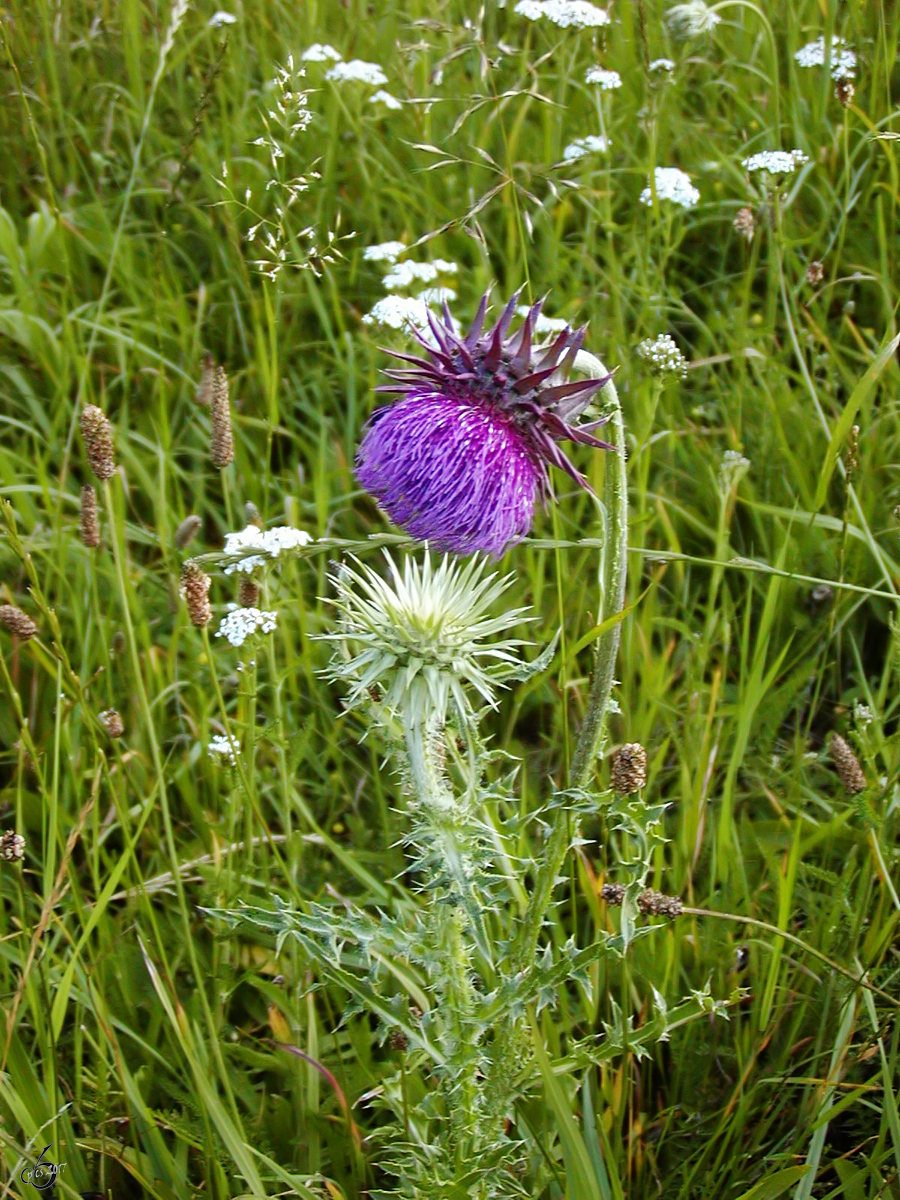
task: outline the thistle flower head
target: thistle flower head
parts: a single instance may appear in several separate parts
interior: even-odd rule
[[[428,358],[392,353],[412,367],[385,372],[393,382],[377,390],[400,393],[402,399],[374,413],[357,454],[356,473],[360,484],[376,497],[390,518],[416,538],[442,551],[502,553],[525,536],[532,525],[536,498],[547,500],[551,495],[549,465],[559,467],[586,489],[589,485],[558,447],[562,440],[613,450],[590,432],[603,420],[577,426],[575,422],[610,377],[561,382],[583,342],[585,330],[565,328],[552,342],[538,349],[533,341],[543,301],[533,305],[515,335],[507,337],[519,297],[517,292],[508,303],[496,325],[482,334],[488,296],[482,298],[474,323],[465,337],[456,332],[446,304],[442,321],[428,313],[432,341],[419,336]]]
[[[526,609],[508,610],[495,617],[489,614],[511,579],[485,573],[485,560],[473,559],[463,565],[444,557],[436,567],[427,551],[421,565],[408,556],[400,568],[385,551],[389,575],[385,579],[354,559],[355,568],[343,563],[332,577],[337,593],[338,629],[327,638],[338,646],[329,668],[330,679],[349,681],[348,708],[359,704],[378,686],[383,704],[390,710],[403,709],[421,719],[433,715],[442,726],[451,706],[462,719],[472,718],[470,689],[491,707],[495,704],[494,688],[519,671],[518,640],[494,640],[523,618]]]

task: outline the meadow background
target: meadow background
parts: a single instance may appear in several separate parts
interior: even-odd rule
[[[669,806],[652,884],[696,907],[768,924],[684,915],[539,1014],[542,1034],[574,1126],[537,1084],[520,1117],[534,1142],[541,1197],[900,1197],[897,838],[900,515],[897,335],[897,6],[881,0],[722,4],[710,35],[676,41],[656,0],[611,4],[612,24],[597,32],[530,21],[493,3],[234,0],[224,24],[212,0],[193,0],[176,31],[167,0],[6,0],[0,9],[3,173],[0,188],[0,492],[9,505],[0,542],[0,596],[37,620],[39,638],[16,643],[0,629],[0,815],[28,840],[23,864],[0,863],[0,1196],[32,1194],[19,1175],[48,1142],[67,1167],[55,1193],[146,1197],[318,1195],[352,1198],[387,1185],[379,1169],[377,1089],[405,1058],[291,947],[217,927],[203,908],[349,897],[366,906],[416,905],[414,882],[404,871],[402,792],[379,744],[319,673],[328,661],[328,563],[348,544],[375,564],[369,536],[391,530],[353,480],[353,457],[386,354],[410,339],[361,321],[384,294],[382,267],[362,259],[372,243],[428,238],[410,257],[455,262],[453,314],[466,322],[484,289],[547,298],[546,313],[590,326],[586,346],[617,371],[630,448],[629,613],[623,625],[613,742],[642,741],[651,761],[647,795]],[[520,634],[539,646],[564,632],[552,669],[507,694],[486,727],[494,746],[523,759],[512,818],[537,807],[563,775],[586,697],[598,535],[592,502],[557,475],[558,503],[501,565],[516,577],[508,601],[534,611]],[[279,622],[256,662],[190,626],[177,586],[184,556],[218,551],[251,501],[268,524],[295,524],[323,542],[285,566],[270,600]],[[566,1061],[569,1038],[604,1032],[613,996],[640,1030],[654,987],[670,1003],[707,985],[715,998],[737,997],[725,1018],[696,1021],[648,1050],[627,1045],[596,1067]],[[586,944],[617,920],[598,892],[615,873],[616,836],[596,817],[585,821],[546,939]],[[370,103],[370,86],[324,81],[325,65],[308,64],[310,126],[291,135],[273,81],[315,41],[382,67],[400,109]],[[79,541],[79,487],[91,480],[76,426],[83,403],[98,403],[114,422],[118,465],[97,551]],[[229,371],[237,458],[223,473],[208,462],[209,413],[195,402],[205,350]],[[800,69],[792,53],[835,31],[859,54],[855,96],[843,107],[825,68]],[[223,728],[223,707],[238,730],[255,729],[252,801],[206,747]],[[754,150],[798,148],[810,159],[772,198],[740,164]],[[638,202],[654,164],[682,167],[701,193],[693,210]],[[684,380],[659,388],[635,347],[670,332],[691,364]],[[855,747],[870,786],[849,797],[827,755],[832,730]],[[562,1148],[574,1130],[592,1170],[573,1181]],[[603,133],[611,150],[566,162],[573,139]],[[619,71],[623,86],[607,93],[583,81],[592,64]],[[218,617],[235,597],[235,580],[216,573],[211,595]],[[604,455],[578,448],[575,459],[599,489]],[[189,549],[175,548],[175,530],[190,513],[203,521]],[[540,853],[540,826],[517,825],[521,857]],[[110,740],[96,714],[116,707],[125,735]],[[756,227],[749,242],[732,222],[749,205]],[[661,55],[675,61],[671,74],[646,69]]]

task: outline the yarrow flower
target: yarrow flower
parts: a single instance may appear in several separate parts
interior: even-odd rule
[[[563,160],[568,161],[574,161],[591,153],[604,153],[608,151],[610,143],[604,135],[587,135],[587,136],[575,139],[575,141],[566,146],[563,152]]]
[[[672,60],[667,58],[660,58],[649,62],[649,71],[654,72],[661,71],[670,72],[674,71],[676,63]]]
[[[750,172],[765,172],[772,175],[791,174],[799,167],[809,161],[807,155],[798,149],[789,152],[779,151],[764,151],[756,153],[742,160],[742,165]]]
[[[378,103],[382,104],[389,110],[398,110],[403,108],[402,102],[384,89],[380,89],[369,98],[369,103]]]
[[[425,289],[419,295],[412,297],[393,295],[388,295],[376,302],[372,309],[361,318],[363,323],[369,325],[377,324],[398,330],[410,328],[424,335],[429,328],[429,314],[431,313],[429,293],[436,289]]]
[[[338,62],[326,72],[325,79],[336,83],[349,82],[358,82],[376,87],[386,84],[388,79],[381,67],[377,64],[356,59],[345,62]]]
[[[557,334],[568,328],[568,323],[565,319],[548,317],[541,311],[534,322],[534,332],[538,334]],[[518,306],[515,314],[523,318],[528,318],[530,310],[528,306]]]
[[[273,632],[277,626],[277,613],[260,610],[254,607],[243,607],[234,609],[224,617],[215,635],[217,637],[224,637],[234,647],[241,647],[248,638],[258,632],[263,633]]]
[[[560,27],[595,28],[610,24],[610,18],[606,11],[584,0],[519,0],[514,9],[515,13],[533,21],[544,19],[548,20]]]
[[[531,307],[520,329],[510,338],[506,336],[520,297],[518,293],[508,302],[496,326],[482,334],[488,299],[483,297],[473,324],[464,338],[454,330],[449,310],[445,307],[442,321],[428,315],[433,344],[420,335],[428,359],[394,353],[413,368],[385,372],[394,382],[377,390],[402,393],[398,401],[373,413],[357,455],[356,474],[360,484],[376,497],[389,517],[414,537],[438,549],[466,553],[482,551],[498,556],[530,531],[537,497],[546,501],[551,495],[549,466],[561,468],[586,489],[589,485],[558,447],[562,439],[609,450],[591,431],[604,420],[578,426],[575,422],[610,377],[561,383],[561,375],[573,363],[586,331],[565,328],[550,345],[535,349],[533,343],[542,301]]]
[[[384,278],[383,282],[386,290],[404,290],[417,281],[426,282],[432,282],[441,274],[455,274],[458,269],[457,264],[446,260],[438,259],[433,262],[419,262],[409,261],[395,262],[391,270]]]
[[[637,346],[637,355],[648,363],[653,373],[661,375],[674,374],[684,377],[687,370],[687,362],[671,335],[663,334],[654,339],[646,339]]]
[[[690,176],[678,168],[666,167],[656,167],[654,177],[657,198],[661,201],[667,200],[685,208],[691,208],[700,200],[700,193],[691,183]],[[652,193],[649,185],[640,193],[640,201],[646,205],[652,205]]]
[[[306,546],[313,540],[307,532],[286,526],[277,527],[264,531],[249,523],[242,531],[227,533],[223,555],[236,561],[228,563],[223,570],[226,575],[236,572],[249,573],[279,556],[282,552],[295,550]]]
[[[598,66],[593,66],[587,72],[585,78],[586,83],[591,84],[597,84],[603,90],[613,90],[622,87],[622,80],[620,74],[614,70],[608,70]]]
[[[215,735],[210,740],[208,747],[208,755],[212,758],[229,762],[233,766],[237,764],[237,747],[226,735]]]
[[[394,263],[406,247],[403,242],[394,240],[369,246],[365,250],[363,256],[365,261]]]
[[[316,43],[312,45],[300,56],[302,61],[316,63],[328,61],[338,62],[342,60],[342,55],[329,44]]]
[[[831,54],[831,76],[837,82],[854,78],[857,64],[857,57],[854,51],[844,48],[846,44],[844,39],[835,35],[832,39]],[[794,57],[799,66],[806,68],[825,65],[826,49],[824,36],[820,36],[817,40],[808,43],[795,52]]]
[[[713,31],[722,19],[701,0],[689,0],[689,2],[675,5],[666,13],[666,21],[674,36],[684,38],[697,37]]]
[[[325,637],[338,646],[329,668],[330,678],[351,683],[345,704],[349,709],[366,700],[375,686],[382,688],[381,701],[390,711],[401,707],[418,719],[433,715],[442,726],[451,706],[463,720],[473,713],[466,687],[473,689],[488,705],[495,705],[494,687],[521,670],[516,651],[521,642],[495,640],[524,617],[525,609],[508,610],[493,618],[490,612],[513,578],[485,573],[485,561],[474,558],[464,565],[445,557],[435,568],[427,551],[421,564],[406,556],[401,569],[385,550],[388,572],[386,579],[354,559],[355,567],[342,563],[332,578],[337,592],[338,631]]]

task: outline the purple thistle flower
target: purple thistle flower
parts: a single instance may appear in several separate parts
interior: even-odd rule
[[[438,550],[465,553],[481,551],[498,556],[529,533],[537,497],[545,502],[552,496],[549,465],[558,467],[589,491],[589,485],[557,444],[563,439],[613,451],[590,432],[606,419],[580,425],[573,424],[610,377],[561,382],[583,342],[585,329],[564,329],[549,345],[534,347],[535,326],[544,301],[532,305],[520,329],[511,337],[506,337],[520,294],[514,294],[495,326],[482,334],[488,298],[485,294],[468,335],[457,335],[446,304],[442,321],[428,314],[433,342],[416,333],[428,355],[428,359],[387,351],[412,367],[384,372],[393,382],[375,390],[401,394],[401,399],[373,413],[357,453],[356,476],[394,522]]]

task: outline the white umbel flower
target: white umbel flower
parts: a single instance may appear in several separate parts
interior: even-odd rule
[[[857,64],[857,57],[854,51],[846,48],[844,39],[835,35],[832,39],[831,54],[831,76],[836,81],[854,78]],[[806,68],[825,65],[826,48],[824,35],[805,45],[795,52],[794,57],[799,66]]]
[[[230,741],[226,735],[213,735],[208,745],[208,755],[218,761],[225,761],[234,767],[237,763],[237,756],[238,750],[236,744]]]
[[[395,263],[399,255],[407,248],[403,242],[395,240],[372,245],[366,248],[363,255],[364,261]]]
[[[564,319],[548,317],[541,311],[534,322],[534,332],[538,334],[557,334],[568,328],[571,323]],[[526,304],[516,308],[517,315],[524,318],[528,316],[531,310]]]
[[[689,2],[675,5],[666,13],[666,21],[673,35],[684,39],[698,37],[713,31],[722,19],[701,0],[689,0]]]
[[[402,102],[384,89],[380,89],[369,98],[369,103],[378,104],[383,104],[386,109],[391,110],[397,110],[402,109]]]
[[[566,161],[574,161],[591,153],[607,153],[610,144],[608,139],[602,135],[587,135],[574,141],[565,147],[562,158]],[[539,327],[540,321],[540,315],[537,322]]]
[[[424,262],[404,261],[395,263],[390,271],[383,279],[385,288],[389,290],[404,290],[415,282],[432,283],[442,274],[456,274],[458,270],[457,264],[443,259],[438,259],[432,262]]]
[[[585,76],[586,83],[591,84],[597,84],[601,90],[614,90],[622,87],[622,80],[620,75],[617,71],[605,69],[599,66],[594,66],[589,68]]]
[[[388,79],[380,65],[355,59],[347,62],[338,62],[326,72],[325,79],[336,83],[351,82],[357,82],[372,86],[379,87],[387,83]]]
[[[277,613],[260,610],[254,607],[234,608],[224,617],[215,635],[217,637],[224,637],[233,647],[241,647],[248,638],[257,633],[271,633],[277,628]]]
[[[328,672],[330,678],[351,685],[345,704],[353,708],[377,687],[387,708],[395,712],[401,708],[418,720],[432,719],[443,725],[452,709],[462,720],[472,717],[471,691],[488,705],[495,705],[495,688],[522,670],[517,651],[522,642],[496,639],[524,618],[526,610],[516,608],[491,617],[490,613],[512,579],[485,572],[485,561],[475,557],[464,563],[446,556],[435,567],[427,550],[421,563],[408,556],[399,567],[385,550],[388,572],[386,579],[353,558],[354,566],[342,564],[332,579],[337,591],[338,630],[325,637],[337,647]]]
[[[656,72],[662,71],[670,73],[675,69],[675,62],[667,58],[661,58],[653,60],[649,64],[649,71]]]
[[[609,13],[585,0],[519,0],[514,9],[515,13],[533,21],[548,20],[559,27],[596,28],[610,24]]]
[[[279,557],[282,553],[297,550],[309,544],[313,539],[307,532],[286,526],[275,527],[265,531],[249,523],[243,530],[227,533],[223,555],[232,560],[223,568],[227,576],[236,572],[250,574],[256,569]]]
[[[798,148],[789,152],[781,151],[764,151],[756,153],[742,160],[742,165],[750,172],[765,172],[771,175],[783,175],[790,174],[809,161],[807,155]]]
[[[654,374],[663,375],[678,375],[682,377],[686,374],[687,366],[686,360],[671,335],[663,334],[654,339],[646,339],[637,346],[637,355],[647,362]]]
[[[319,63],[328,61],[337,62],[341,61],[342,55],[329,44],[314,43],[301,56],[301,60],[306,62]]]
[[[685,208],[691,208],[700,200],[700,193],[692,184],[689,175],[677,168],[667,167],[656,167],[654,174],[656,193],[660,202],[668,201]],[[646,205],[652,205],[652,194],[649,185],[640,193],[640,201]]]

